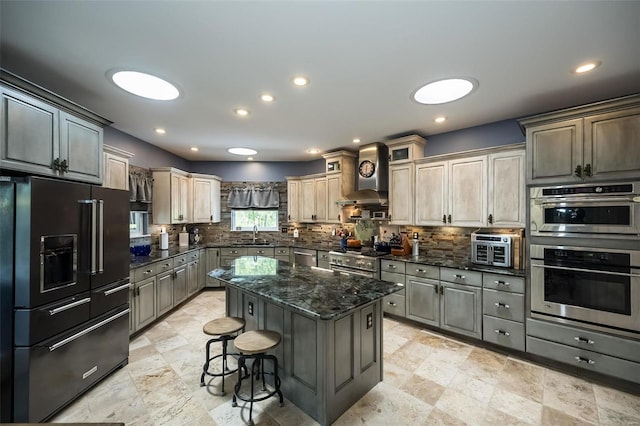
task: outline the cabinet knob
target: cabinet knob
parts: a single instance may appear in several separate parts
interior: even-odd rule
[[[448,223],[451,223],[452,221],[452,216],[450,213],[447,217]]]
[[[579,343],[583,343],[592,345],[596,342],[593,340],[577,336],[573,338],[575,339],[574,340]]]
[[[442,222],[446,224],[446,215],[443,215]]]
[[[497,329],[493,331],[495,332],[495,333],[506,336],[510,336],[510,333],[502,330]]]
[[[581,178],[583,177],[583,172],[582,167],[581,165],[577,165],[574,172],[575,176]]]
[[[589,163],[584,166],[584,175],[587,177],[591,177],[592,175],[591,164]]]
[[[491,214],[489,214],[488,218],[488,222],[489,224],[493,224],[493,215]]]

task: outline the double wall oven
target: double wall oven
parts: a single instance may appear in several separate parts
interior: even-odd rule
[[[529,252],[531,272],[531,313],[533,317],[575,324],[619,334],[640,338],[640,181],[596,185],[578,185],[530,189],[530,207],[531,243]]]

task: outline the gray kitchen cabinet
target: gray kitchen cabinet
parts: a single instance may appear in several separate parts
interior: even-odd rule
[[[406,280],[406,317],[419,322],[440,327],[440,307],[439,284],[439,280],[412,277],[407,275]]]
[[[208,271],[207,268],[207,264],[208,260],[206,254],[206,249],[200,249],[199,252],[198,275],[198,290],[205,288],[207,280],[207,275]]]
[[[325,177],[314,178],[315,188],[315,213],[313,221],[320,222],[326,222],[328,213],[328,193],[327,178]]]
[[[154,321],[157,317],[156,290],[156,278],[155,276],[135,284],[134,293],[134,311],[135,315],[134,322],[134,329],[138,330]]]
[[[413,163],[403,163],[401,164],[390,165],[389,170],[389,218],[390,224],[397,225],[412,225],[414,220],[414,171],[415,167]]]
[[[208,276],[209,272],[219,267],[220,255],[220,249],[216,248],[206,248],[206,262],[202,262],[206,264],[206,270],[205,274],[206,280],[206,287],[218,287],[222,286],[222,282],[214,278]]]
[[[247,250],[247,255],[250,256],[260,256],[273,258],[275,255],[275,249],[272,247],[248,247]]]
[[[502,346],[521,351],[525,351],[525,330],[524,326],[525,310],[524,295],[525,287],[524,278],[508,276],[497,274],[483,273],[483,340]]]
[[[569,183],[637,178],[640,174],[640,140],[632,135],[640,133],[640,96],[633,95],[604,102],[533,116],[520,120],[520,124],[526,128],[527,148],[527,184]]]
[[[381,264],[380,280],[396,283],[397,285],[405,288],[393,294],[384,297],[383,302],[383,312],[401,317],[407,317],[407,300],[406,291],[405,268],[405,263],[397,261],[382,259]]]
[[[487,221],[489,227],[503,228],[514,227],[524,228],[526,224],[526,193],[525,174],[526,162],[524,149],[488,154],[488,180]]]
[[[103,177],[104,175],[103,186],[108,188],[129,190],[129,160],[134,154],[128,152],[105,144],[103,145],[104,151],[103,162],[104,168]]]
[[[196,293],[199,289],[198,280],[199,266],[198,253],[196,252],[195,256],[191,254],[190,258],[196,257],[195,261],[191,259],[187,265],[187,295],[189,296]]]
[[[447,330],[477,338],[482,338],[482,288],[473,286],[457,284],[441,281],[441,322],[440,327]]]
[[[186,299],[187,295],[187,289],[188,277],[187,264],[174,268],[174,284],[173,288],[174,300],[174,305],[177,305]]]
[[[191,219],[193,223],[216,223],[220,222],[221,203],[220,192],[221,178],[213,175],[194,174],[189,175],[191,189],[193,194],[191,198],[192,206],[192,215]]]
[[[157,278],[157,294],[158,316],[160,316],[168,312],[172,309],[174,305],[173,300],[173,271],[169,271],[158,275]]]
[[[275,258],[286,262],[291,262],[291,252],[289,247],[276,247],[275,250]]]
[[[91,183],[102,184],[103,174],[103,129],[98,125],[62,110],[52,104],[35,99],[26,93],[0,86],[2,93],[0,112],[0,126],[2,137],[0,144],[0,167],[30,173],[59,177]]]

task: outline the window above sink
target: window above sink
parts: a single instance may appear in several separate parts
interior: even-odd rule
[[[257,226],[257,231],[260,232],[271,231],[269,232],[279,231],[279,224],[278,209],[232,209],[231,214],[231,231],[254,231],[254,226]]]

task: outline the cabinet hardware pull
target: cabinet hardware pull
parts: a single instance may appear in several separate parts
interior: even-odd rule
[[[131,287],[130,283],[128,283],[123,285],[122,285],[112,289],[105,291],[104,294],[106,296],[110,295],[125,289],[129,289]]]
[[[291,218],[291,215],[288,215],[288,219],[290,222]]]
[[[153,272],[152,270],[147,270],[142,274],[146,275],[149,274]]]
[[[435,285],[434,288],[434,293],[437,294],[438,294],[439,290],[438,285]]]
[[[452,221],[452,216],[450,213],[447,218],[448,219],[448,223],[451,223]]]
[[[60,164],[60,168],[61,172],[68,172],[69,169],[67,159],[63,160],[62,161]]]
[[[80,300],[79,300],[66,305],[55,308],[48,311],[50,316],[52,316],[59,313],[75,307],[84,304],[88,303],[92,300],[89,298],[85,298]]]
[[[591,164],[589,163],[585,165],[584,170],[584,175],[587,177],[591,177],[592,175]]]
[[[444,286],[439,286],[439,294],[442,295],[444,294]]]
[[[398,305],[394,302],[388,302],[389,305],[394,307]]]
[[[56,171],[60,171],[60,162],[59,158],[55,158],[53,162],[52,169]]]
[[[403,287],[406,285],[403,283],[397,283],[396,282],[397,286]]]
[[[77,339],[82,336],[87,334],[101,327],[106,324],[115,320],[125,315],[130,313],[130,309],[127,309],[85,329],[54,344],[47,349],[51,352]]]
[[[581,178],[583,177],[582,165],[577,165],[575,169],[575,176]]]
[[[493,224],[493,215],[491,214],[489,214],[488,218],[488,222],[489,224]]]
[[[416,269],[416,272],[419,273],[423,273],[427,272],[426,270],[422,269]]]
[[[505,304],[501,302],[496,302],[495,305],[496,307],[500,307],[508,309],[511,307],[507,304]]]
[[[213,217],[211,214],[210,219],[211,223],[213,221]]]
[[[453,277],[457,279],[466,279],[466,276],[458,274],[454,274]]]
[[[510,283],[508,282],[498,280],[493,282],[495,283],[493,284],[499,285],[510,286]]]
[[[595,363],[596,362],[590,359],[578,356],[575,356],[574,358],[577,362],[586,363],[590,365],[594,365]]]
[[[442,222],[446,224],[446,215],[443,215],[443,217]]]
[[[394,265],[390,265],[392,264],[388,265],[388,268],[392,269],[396,269],[396,266]]]
[[[584,343],[592,345],[596,342],[595,341],[590,339],[577,336],[573,338],[575,339],[574,340],[579,343]]]
[[[510,336],[510,333],[502,330],[497,329],[493,331],[495,331],[495,333],[506,336]]]

